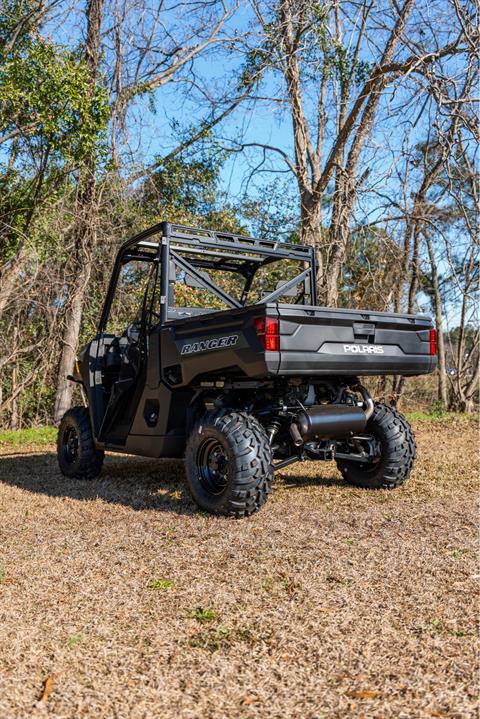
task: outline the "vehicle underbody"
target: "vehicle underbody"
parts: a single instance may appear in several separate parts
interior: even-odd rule
[[[353,461],[368,461],[376,456],[376,446],[374,438],[366,432],[367,421],[373,413],[374,403],[367,390],[356,380],[347,384],[340,379],[313,383],[309,383],[299,378],[246,383],[241,381],[221,382],[222,388],[216,387],[214,392],[203,387],[198,387],[197,407],[192,416],[201,416],[205,411],[224,412],[232,409],[254,415],[265,429],[271,446],[274,468],[278,469],[297,461],[308,460],[333,460],[337,458],[347,458]]]

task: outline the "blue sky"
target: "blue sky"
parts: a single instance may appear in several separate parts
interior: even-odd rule
[[[388,206],[388,199],[379,201],[380,193],[392,197],[398,195],[400,187],[395,174],[402,166],[393,164],[393,157],[401,154],[402,145],[407,137],[410,148],[427,135],[426,114],[422,118],[423,99],[415,97],[400,116],[396,115],[394,120],[388,118],[389,109],[399,106],[406,101],[407,94],[401,88],[387,93],[379,114],[380,122],[376,131],[369,139],[365,147],[363,167],[369,167],[372,191],[364,196],[359,204],[357,216],[360,221],[371,221],[379,218],[386,212],[391,214],[392,208]],[[185,92],[185,85],[172,83],[155,92],[153,98],[143,98],[136,103],[130,112],[128,125],[128,145],[137,164],[148,164],[177,144],[179,136],[170,126],[173,120],[182,128],[197,124],[207,113],[207,108],[199,102],[198,93]],[[219,142],[228,147],[232,140],[242,138],[246,142],[255,142],[275,145],[292,155],[292,128],[288,111],[280,113],[277,103],[248,103],[236,110],[216,132]],[[235,203],[246,190],[255,198],[257,188],[265,187],[275,178],[282,182],[285,194],[294,199],[297,191],[295,177],[285,172],[286,166],[278,155],[269,154],[265,167],[275,170],[275,174],[256,174],[247,187],[246,181],[261,156],[258,151],[233,154],[227,161],[222,171],[222,186],[228,198]],[[239,77],[242,61],[228,53],[209,52],[195,63],[196,71],[213,93],[223,94],[230,83]],[[75,11],[51,20],[51,27],[53,40],[70,47],[78,45],[85,31],[85,19],[81,3]],[[229,22],[229,29],[240,33],[248,27],[249,15],[245,2]],[[269,75],[262,84],[262,95],[278,95],[278,80]],[[449,26],[438,30],[438,40],[441,44],[450,31]],[[445,6],[445,0],[433,0],[429,6],[434,10]],[[371,61],[373,56],[367,46],[360,53],[364,60]],[[108,16],[103,27],[108,28],[110,20]],[[311,110],[311,100],[307,99],[306,107]],[[381,35],[376,39],[381,44]],[[408,191],[413,192],[415,184]]]

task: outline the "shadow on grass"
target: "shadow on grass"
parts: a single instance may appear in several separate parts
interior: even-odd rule
[[[280,479],[282,486],[287,489],[290,488],[306,487],[308,486],[325,487],[347,488],[351,489],[351,486],[340,476],[328,475],[330,476],[317,476],[309,469],[303,474],[300,472],[290,475],[284,476]]]
[[[200,511],[192,499],[186,485],[182,460],[141,458],[129,456],[107,456],[100,476],[94,480],[75,480],[64,477],[59,471],[55,453],[39,450],[35,453],[13,452],[0,455],[0,482],[31,492],[52,497],[66,497],[81,501],[100,499],[107,502],[124,505],[137,510],[155,510],[192,515]],[[348,488],[347,484],[341,477],[329,476],[316,476],[310,463],[303,474],[301,464],[295,474],[282,475],[279,471],[275,482],[285,489],[310,486]]]
[[[68,479],[59,472],[55,453],[38,451],[35,455],[16,452],[0,455],[0,482],[31,492],[52,497],[66,497],[82,501],[101,499],[107,502],[124,505],[137,510],[147,509],[192,515],[199,511],[197,506],[191,498],[184,480],[183,462],[176,460],[160,460],[131,457],[107,456],[100,476],[94,480],[80,480]]]

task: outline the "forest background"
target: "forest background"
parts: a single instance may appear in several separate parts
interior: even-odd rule
[[[478,219],[480,206],[478,176],[478,21],[476,4],[467,0],[337,0],[331,2],[242,0],[1,0],[0,5],[0,426],[11,429],[55,423],[73,392],[67,380],[78,346],[94,333],[117,249],[132,234],[162,220],[312,245],[318,257],[317,286],[322,305],[432,313],[438,330],[439,367],[435,376],[406,381],[401,376],[380,380],[375,394],[410,409],[473,412],[478,404],[479,326],[475,300],[478,287]]]

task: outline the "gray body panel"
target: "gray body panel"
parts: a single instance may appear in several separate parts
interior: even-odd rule
[[[429,373],[436,367],[436,357],[430,355],[430,330],[433,325],[428,316],[363,311],[279,305],[278,310],[280,321],[280,358],[279,375],[295,375],[322,376],[335,374],[344,376],[401,374],[411,376]]]
[[[287,304],[266,304],[190,317],[167,324],[162,333],[161,355],[163,368],[180,367],[182,378],[175,386],[186,386],[201,377],[238,374],[250,378],[281,376],[305,376],[312,377],[403,374],[411,376],[429,373],[436,367],[436,357],[430,354],[429,333],[433,323],[428,316],[312,307]],[[268,352],[263,349],[254,327],[254,318],[265,316],[279,320],[280,352]],[[209,346],[207,342],[233,336],[238,339],[229,347]],[[196,349],[188,354],[181,353],[185,347]]]

